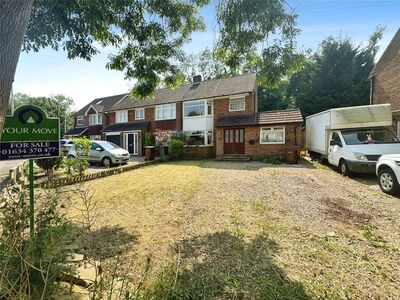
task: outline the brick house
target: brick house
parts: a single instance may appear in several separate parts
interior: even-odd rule
[[[393,116],[393,125],[399,137],[400,137],[400,29],[399,29],[378,61],[370,74],[371,85],[370,102],[372,104],[377,104],[390,103],[391,105]]]
[[[185,85],[172,89],[158,89],[153,99],[141,100],[132,99],[128,94],[113,96],[117,100],[113,105],[99,109],[92,107],[94,101],[79,111],[79,116],[93,114],[101,110],[103,123],[101,131],[101,138],[117,144],[126,149],[133,155],[143,155],[143,141],[145,132],[153,132],[158,129],[178,131],[183,131],[186,135],[187,139],[184,151],[184,157],[203,157],[244,156],[254,158],[261,158],[269,154],[285,154],[288,149],[298,149],[301,144],[301,129],[302,117],[298,110],[258,113],[258,104],[255,74],[251,74],[227,78],[201,81],[201,77],[195,77],[193,84]],[[108,99],[113,97],[101,98]]]

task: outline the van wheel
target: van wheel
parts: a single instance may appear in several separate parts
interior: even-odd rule
[[[382,191],[389,194],[398,194],[400,191],[400,187],[397,179],[396,176],[393,171],[389,168],[386,168],[379,171],[378,176],[379,185]]]
[[[111,159],[108,157],[104,157],[102,160],[102,165],[108,168],[109,167],[111,167],[112,163]]]
[[[343,159],[341,159],[339,165],[339,169],[340,173],[344,176],[349,176],[350,174],[350,173],[347,162]]]

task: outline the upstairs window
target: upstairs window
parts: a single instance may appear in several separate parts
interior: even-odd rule
[[[145,118],[144,109],[145,108],[137,108],[139,109],[135,109],[135,120],[143,120]]]
[[[76,121],[76,125],[78,126],[82,126],[83,124],[83,116],[77,116]]]
[[[241,111],[245,110],[245,99],[243,96],[242,98],[238,98],[232,99],[229,101],[229,111]]]
[[[89,125],[97,125],[102,124],[102,115],[100,114],[90,114],[89,117]]]
[[[172,104],[158,105],[157,104],[155,114],[156,112],[155,119],[156,120],[166,120],[175,119],[176,117],[176,104],[174,103]]]
[[[260,144],[284,144],[285,142],[285,127],[283,126],[281,127],[262,127],[260,130]]]
[[[116,111],[116,116],[115,114],[116,121],[114,122],[119,123],[124,123],[128,122],[128,111],[124,110],[126,111]]]
[[[200,116],[208,115],[212,115],[212,108],[213,106],[212,101],[201,100],[198,100],[194,101],[188,101],[183,103],[183,114],[185,118]]]

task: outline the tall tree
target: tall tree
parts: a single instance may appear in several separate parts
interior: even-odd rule
[[[378,49],[377,44],[382,35],[383,28],[378,28],[370,38],[369,43],[365,46],[353,44],[349,38],[343,39],[337,39],[330,37],[322,42],[318,51],[310,57],[302,71],[292,76],[288,90],[289,95],[294,98],[296,104],[301,110],[304,117],[328,109],[340,107],[369,104],[369,94],[370,90],[369,75],[374,65],[374,60]]]
[[[14,95],[15,106],[26,105],[26,104],[35,105],[41,108],[46,112],[49,117],[58,117],[60,120],[60,136],[64,135],[65,131],[73,127],[74,123],[72,108],[74,101],[70,98],[60,94],[58,95],[52,95],[48,97],[34,97],[24,94],[19,93]]]

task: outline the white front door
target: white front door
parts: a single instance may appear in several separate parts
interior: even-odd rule
[[[132,155],[138,155],[138,133],[125,133],[124,144],[124,148]]]
[[[329,141],[328,155],[328,159],[329,163],[335,166],[338,166],[340,158],[341,158],[343,149],[343,144],[338,133],[336,132],[332,132]]]

